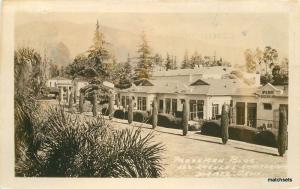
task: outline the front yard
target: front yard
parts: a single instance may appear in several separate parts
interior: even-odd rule
[[[225,145],[223,145],[220,138],[200,135],[195,132],[190,132],[186,137],[182,136],[182,131],[177,129],[173,129],[161,127],[157,127],[154,132],[155,136],[155,141],[162,142],[166,148],[164,155],[164,164],[165,170],[163,174],[164,177],[283,177],[287,175],[286,162],[287,158],[278,156],[277,149],[238,141],[231,140]],[[127,120],[114,119],[112,120],[107,120],[110,125],[117,129],[122,129],[132,127],[136,129],[140,127],[142,128],[142,132],[145,136],[148,132],[153,132],[151,125],[135,122],[131,125],[127,125]]]

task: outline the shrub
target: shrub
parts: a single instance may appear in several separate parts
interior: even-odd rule
[[[176,111],[175,113],[175,117],[178,118],[182,118],[183,114],[183,111]]]
[[[16,160],[16,176],[53,177],[159,177],[163,168],[161,162],[161,153],[165,150],[161,143],[153,143],[154,134],[150,133],[141,138],[141,129],[135,130],[131,129],[113,130],[107,125],[102,117],[98,117],[93,121],[81,120],[69,114],[65,114],[57,109],[49,112],[49,118],[39,126],[39,130],[35,131],[34,141],[39,143],[38,153],[28,156],[26,145],[20,149],[23,153],[23,157]]]
[[[126,119],[125,116],[125,112],[122,110],[115,110],[114,115],[115,118],[122,119]]]
[[[102,115],[108,116],[109,114],[109,112],[108,108],[104,107],[103,109],[102,107],[101,113],[102,111]]]
[[[258,130],[254,128],[246,126],[231,126],[233,125],[229,126],[229,137],[230,139],[242,141],[250,143],[255,143],[255,138],[254,140],[256,133],[257,135]]]
[[[158,110],[157,99],[155,98],[152,103],[152,109],[153,107],[152,112],[151,120],[152,128],[154,129],[156,128],[158,120]]]
[[[186,99],[183,105],[183,111],[182,120],[182,124],[183,136],[187,135],[188,129],[189,114],[189,110],[187,109],[189,109],[187,100]]]
[[[218,137],[221,137],[220,122],[221,121],[214,120],[210,120],[208,121],[204,121],[204,122],[201,128],[201,134],[206,135]]]
[[[188,129],[190,131],[199,131],[201,127],[199,127],[201,126],[197,123],[193,124],[189,124]]]
[[[287,111],[285,107],[280,107],[279,112],[280,117],[279,121],[278,138],[278,151],[280,156],[282,156],[284,155],[287,148],[288,141],[287,128]]]
[[[166,114],[160,113],[158,115],[158,125],[161,126],[171,128],[181,128],[179,127],[178,126],[177,124],[176,126],[176,120],[174,116],[170,114]]]
[[[256,134],[255,139],[255,143],[259,145],[262,145],[272,147],[277,147],[277,143],[276,139],[275,134],[270,131],[266,130],[264,131],[262,131]]]
[[[128,114],[127,118],[128,116],[128,123],[131,124],[133,120],[133,106],[132,97],[130,97],[129,99]]]
[[[147,112],[145,111],[134,111],[133,114],[133,121],[140,122],[144,123],[145,122],[147,121],[149,117]]]
[[[229,122],[228,111],[228,107],[225,103],[222,107],[221,125],[221,129],[222,143],[225,144],[227,143],[229,137],[228,130]]]

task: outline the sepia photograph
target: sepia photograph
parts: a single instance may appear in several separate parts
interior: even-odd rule
[[[6,47],[10,49],[11,67],[12,106],[11,111],[12,125],[5,125],[12,128],[12,133],[7,134],[12,138],[12,175],[15,179],[34,178],[140,178],[239,179],[263,179],[265,183],[282,184],[282,189],[288,183],[299,187],[299,178],[290,175],[291,158],[300,156],[289,153],[299,141],[289,138],[299,134],[291,131],[289,127],[296,127],[289,113],[297,117],[291,110],[291,74],[295,51],[291,36],[292,21],[290,13],[283,11],[258,12],[252,11],[195,11],[190,7],[191,11],[175,10],[157,11],[154,6],[141,12],[138,7],[150,6],[148,1],[121,11],[117,6],[120,2],[104,3],[102,10],[89,9],[75,12],[75,8],[58,9],[54,7],[28,10],[28,6],[21,7],[21,1],[15,1],[14,5],[19,11],[13,11],[10,46],[2,46],[3,55]],[[0,108],[4,112],[7,105]],[[5,82],[1,77],[1,83]]]

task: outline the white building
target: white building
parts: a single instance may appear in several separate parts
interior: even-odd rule
[[[128,107],[129,97],[133,96],[134,109],[144,111],[151,111],[151,105],[155,96],[158,100],[158,104],[159,112],[162,113],[172,114],[176,116],[180,116],[184,99],[189,101],[190,120],[206,119],[204,120],[216,119],[220,116],[222,105],[225,103],[231,105],[232,115],[232,122],[233,124],[257,127],[265,125],[267,127],[276,129],[278,126],[278,110],[280,106],[287,106],[288,101],[287,88],[285,87],[275,87],[270,84],[260,87],[253,85],[248,85],[237,79],[199,79],[191,83],[174,79],[173,81],[169,80],[145,80],[137,86],[134,85],[130,88],[119,91],[122,107]]]
[[[59,95],[60,93],[59,100],[60,98],[62,103],[67,103],[69,100],[69,95],[70,93],[73,89],[72,81],[73,80],[62,77],[59,76],[57,77],[52,78],[47,81],[46,86],[50,88],[55,88],[59,89]]]
[[[193,69],[182,69],[163,71],[157,71],[152,73],[151,79],[158,80],[178,80],[184,82],[193,82],[199,79],[218,79],[234,77],[237,79],[242,79],[237,77],[230,73],[237,72],[234,68],[226,66],[214,66],[212,67],[197,67]],[[243,77],[243,79],[247,79],[248,81],[257,86],[261,85],[260,84],[260,74],[239,72]]]
[[[79,99],[80,93],[80,89],[88,85],[89,83],[86,79],[82,78],[76,78],[73,80],[73,84],[72,82],[74,89],[74,94],[76,101],[76,103]]]
[[[239,125],[245,125],[253,127],[258,127],[263,126],[268,128],[277,129],[279,122],[279,108],[282,106],[288,107],[288,86],[274,86],[268,83],[266,85],[248,90],[242,88],[237,91],[235,95],[232,96],[233,104],[233,122]]]

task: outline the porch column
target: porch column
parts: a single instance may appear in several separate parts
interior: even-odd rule
[[[59,100],[61,104],[63,100],[63,87],[60,87],[59,96],[60,94],[59,99]]]

